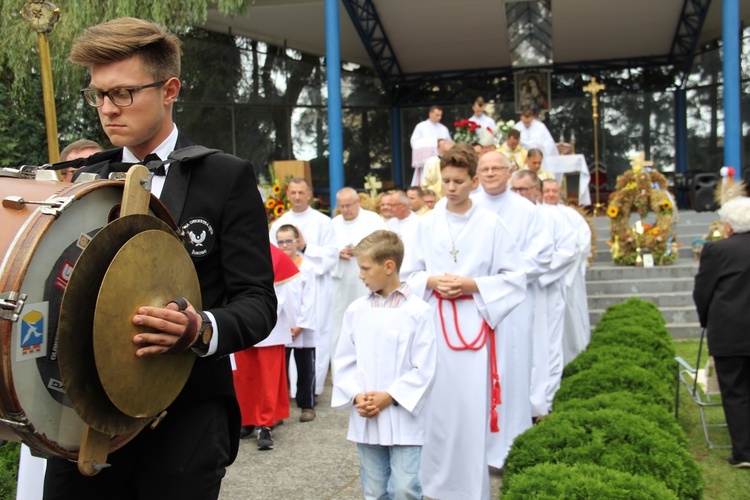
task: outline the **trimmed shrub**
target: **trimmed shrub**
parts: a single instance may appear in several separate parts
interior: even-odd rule
[[[20,455],[20,444],[15,442],[8,442],[0,448],[0,498],[5,499],[16,499],[16,489],[18,470]]]
[[[592,336],[591,341],[587,349],[594,349],[606,346],[625,346],[635,348],[643,351],[652,353],[655,359],[664,360],[671,360],[675,356],[673,344],[670,338],[655,334],[653,330],[643,326],[621,324],[619,321],[617,324],[613,324],[606,329],[596,332]]]
[[[652,352],[629,346],[621,345],[598,345],[581,353],[563,369],[563,377],[569,377],[579,372],[590,368],[600,363],[618,360],[626,361],[652,372],[661,379],[668,379],[675,376],[675,362],[671,359],[659,358]]]
[[[660,481],[681,499],[700,499],[703,482],[698,466],[686,450],[676,442],[673,436],[662,430],[655,424],[642,417],[617,410],[598,410],[593,412],[582,410],[571,410],[559,413],[555,412],[520,436],[514,441],[505,463],[504,472],[504,483],[512,486],[514,476],[535,465],[546,462],[573,465],[581,463],[594,464],[627,473],[652,477]]]
[[[621,360],[612,360],[607,362],[597,363],[590,368],[579,372],[574,375],[562,379],[561,386],[555,396],[553,404],[573,399],[586,399],[602,394],[622,391],[641,394],[649,398],[652,403],[665,408],[670,408],[672,403],[672,382],[661,378],[646,369],[634,365],[630,362]]]
[[[657,306],[652,302],[643,300],[636,297],[632,297],[623,302],[609,306],[601,318],[602,321],[608,321],[614,319],[640,319],[648,321],[653,320],[661,326],[667,324]]]
[[[610,409],[622,411],[626,413],[640,416],[654,423],[661,429],[672,435],[682,447],[687,446],[687,436],[674,417],[671,408],[667,408],[656,405],[646,396],[622,391],[602,394],[586,399],[573,399],[555,404],[555,412],[577,411],[596,411],[602,409]]]
[[[504,480],[502,500],[556,500],[563,499],[598,500],[602,499],[613,500],[675,500],[679,498],[663,484],[650,476],[633,475],[592,464],[577,464],[573,465],[542,463],[526,469],[521,473]]]

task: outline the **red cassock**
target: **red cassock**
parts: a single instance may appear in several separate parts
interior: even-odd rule
[[[253,425],[271,427],[278,421],[289,417],[290,411],[285,359],[285,341],[275,345],[253,347],[234,353],[236,367],[233,373],[236,392],[241,411],[243,426]],[[289,257],[275,246],[270,245],[274,272],[274,283],[278,296],[283,293],[283,284],[299,276],[299,269]],[[282,309],[290,304],[280,296],[277,324],[265,342],[272,341],[273,337],[283,338],[287,335],[291,340],[291,316]]]

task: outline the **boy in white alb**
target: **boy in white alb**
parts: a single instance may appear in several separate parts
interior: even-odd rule
[[[352,407],[347,438],[357,443],[361,467],[363,490],[367,499],[395,498],[423,498],[419,477],[421,446],[424,440],[424,418],[422,409],[432,384],[436,363],[436,344],[431,309],[423,300],[411,293],[407,284],[400,281],[399,271],[403,256],[403,244],[394,232],[379,230],[364,238],[355,248],[361,278],[371,293],[354,301],[345,312],[341,335],[334,357],[332,408]]]
[[[426,434],[420,474],[426,496],[438,499],[490,499],[488,464],[485,452],[488,432],[497,432],[497,407],[501,402],[501,386],[495,358],[495,330],[508,313],[523,300],[527,286],[523,258],[505,226],[495,214],[472,203],[468,195],[478,186],[476,153],[468,145],[458,144],[441,157],[441,175],[446,202],[423,216],[419,223],[413,273],[408,280],[415,294],[425,297],[432,310],[432,317],[437,335],[437,367],[434,385],[426,412]]]

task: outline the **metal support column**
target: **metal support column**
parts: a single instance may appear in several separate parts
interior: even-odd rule
[[[740,96],[740,9],[738,0],[722,0],[722,36],[723,92],[724,126],[725,133],[724,142],[724,165],[735,167],[735,179],[741,179],[741,132],[740,109],[741,105]]]
[[[674,119],[675,127],[675,159],[676,161],[675,170],[679,180],[676,183],[675,187],[678,206],[683,208],[687,206],[688,201],[687,192],[689,185],[686,175],[688,169],[687,160],[687,105],[686,90],[683,88],[678,88],[675,92],[675,115]]]
[[[329,181],[331,204],[335,204],[335,197],[337,193],[344,185],[343,144],[342,119],[341,76],[339,14],[338,0],[325,0],[326,50],[326,64],[328,99],[327,108],[329,139]]]
[[[392,170],[394,183],[396,187],[400,189],[404,186],[403,181],[402,155],[403,153],[401,141],[401,107],[393,107],[391,110],[391,128]]]

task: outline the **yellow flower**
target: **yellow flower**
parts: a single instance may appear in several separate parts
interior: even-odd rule
[[[279,204],[274,209],[274,214],[276,217],[280,217],[284,213],[284,209],[283,205]]]
[[[267,209],[274,209],[274,208],[277,204],[276,200],[272,198],[270,198],[266,201],[265,205]]]
[[[280,185],[278,184],[274,184],[272,188],[272,193],[275,195],[277,195],[281,193],[282,189]]]
[[[662,201],[660,205],[661,209],[664,211],[670,210],[672,207],[672,206],[671,202],[667,199],[667,200]]]
[[[609,206],[607,210],[607,215],[611,218],[615,218],[618,216],[619,212],[619,208],[615,206]]]

